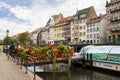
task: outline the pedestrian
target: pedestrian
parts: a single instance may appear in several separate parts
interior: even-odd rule
[[[0,47],[0,55],[2,52],[2,44]]]

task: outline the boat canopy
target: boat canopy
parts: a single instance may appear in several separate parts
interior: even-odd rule
[[[90,45],[88,46],[86,46],[81,49],[79,53],[82,54],[82,53],[87,54],[87,53],[90,54],[94,54],[98,53],[105,54],[120,54],[120,46],[116,45],[118,46],[110,45],[112,46],[108,45],[103,46],[105,45],[102,46]]]

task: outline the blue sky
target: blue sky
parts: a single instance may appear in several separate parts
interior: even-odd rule
[[[105,6],[106,0],[0,0],[0,39],[3,39],[6,35],[6,31],[8,28],[10,32],[9,35],[11,36],[21,32],[27,31],[31,31],[30,32],[38,28],[43,27],[44,27],[49,18],[53,15],[55,15],[61,13],[65,16],[69,16],[75,14],[77,9],[79,10],[90,6],[94,6],[97,13],[97,14],[104,13],[105,13]]]

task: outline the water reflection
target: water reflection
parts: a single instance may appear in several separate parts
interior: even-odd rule
[[[42,80],[120,80],[120,77],[113,76],[101,73],[96,72],[91,70],[88,70],[80,68],[74,68],[69,71],[65,71],[61,72],[63,71],[57,72],[53,72],[49,71],[51,72],[45,72],[47,71],[44,72],[40,72],[36,74],[38,75],[42,78],[44,79]]]

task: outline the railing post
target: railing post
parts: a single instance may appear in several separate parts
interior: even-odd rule
[[[36,75],[35,77],[36,69],[36,57],[34,57],[34,76],[33,80],[36,80]]]
[[[21,66],[20,67],[22,70],[22,53],[20,56],[21,62]]]
[[[28,56],[26,56],[26,75],[28,72],[27,73],[28,62]]]

